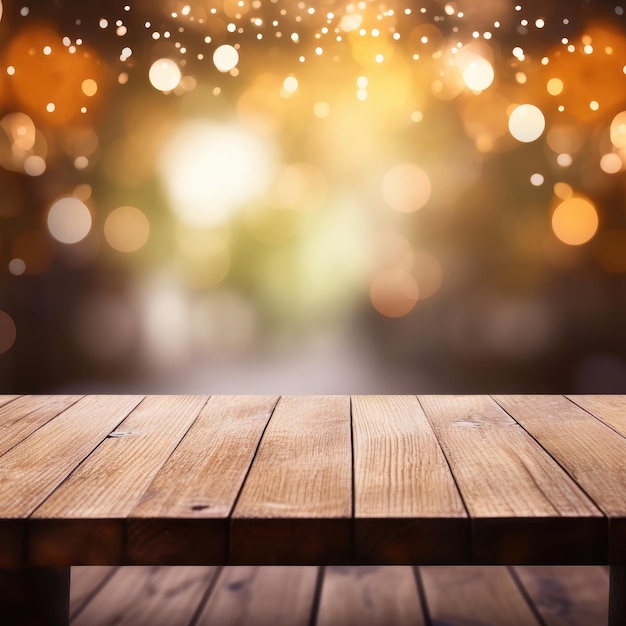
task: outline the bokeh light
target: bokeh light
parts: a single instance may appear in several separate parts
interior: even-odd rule
[[[225,44],[220,46],[214,51],[213,60],[215,66],[220,72],[225,73],[229,72],[235,68],[239,61],[239,55],[236,49],[232,46],[228,44]]]
[[[395,318],[405,316],[413,310],[417,302],[419,294],[418,286],[414,278],[407,271],[399,269],[393,269],[382,272],[376,276],[372,284],[370,292],[371,302],[377,312],[386,317]]]
[[[581,245],[589,241],[594,235],[598,227],[598,217],[596,209],[592,203],[587,199],[580,197],[573,197],[563,200],[555,209],[552,216],[552,227],[555,235],[564,243],[571,245]]]
[[[69,244],[74,244],[84,239],[90,233],[92,222],[91,213],[86,205],[78,199],[73,197],[63,197],[52,204],[48,212],[47,220],[48,228],[53,237],[62,243]]]
[[[245,201],[255,197],[269,185],[274,164],[274,157],[270,146],[259,138],[237,126],[219,126],[204,120],[195,120],[183,124],[165,145],[160,157],[160,171],[169,192],[173,211],[185,223],[200,227],[220,223],[228,219]]]
[[[149,72],[149,78],[150,82],[155,89],[164,92],[169,92],[175,89],[179,83],[182,77],[181,71],[174,60],[166,58],[159,58],[151,66]]]
[[[530,104],[523,104],[514,108],[509,117],[509,129],[514,138],[521,142],[527,143],[535,141],[542,135],[545,128],[545,117],[539,108]]]
[[[623,111],[614,116],[610,126],[610,135],[613,145],[617,148],[621,149],[626,148],[626,111]]]
[[[409,163],[404,163],[395,166],[386,173],[382,182],[382,191],[385,201],[394,209],[401,212],[413,212],[423,207],[431,197],[431,182],[427,173],[419,166]]]
[[[107,242],[115,249],[121,252],[129,253],[137,251],[144,246],[148,239],[150,231],[150,226],[147,217],[137,208],[130,206],[123,206],[117,208],[107,216],[104,226],[104,232]]]
[[[601,3],[546,2],[542,7],[503,1],[425,3],[237,1],[213,3],[130,3],[94,8],[93,3],[58,2],[46,7],[4,3],[0,130],[0,287],[21,339],[0,360],[0,379],[8,390],[47,388],[77,381],[149,381],[156,372],[169,386],[188,384],[190,370],[207,368],[192,379],[215,381],[224,362],[270,372],[277,354],[314,369],[314,353],[356,375],[400,387],[404,378],[461,392],[488,389],[573,389],[605,345],[626,346],[621,323],[626,307],[613,292],[625,274],[626,106],[626,16],[620,7]],[[37,357],[37,346],[65,352],[63,369]],[[617,348],[610,355],[622,370],[626,354]],[[285,367],[296,380],[303,366]]]
[[[0,310],[0,354],[5,353],[12,348],[15,342],[17,333],[15,323],[10,315],[4,311]]]
[[[464,83],[472,90],[478,92],[482,91],[488,88],[493,82],[495,74],[492,65],[485,59],[481,57],[476,57],[469,62],[464,68],[462,74]]]

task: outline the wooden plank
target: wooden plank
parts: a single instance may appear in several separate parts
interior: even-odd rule
[[[30,561],[37,565],[70,565],[123,564],[125,518],[139,501],[160,468],[178,444],[206,403],[208,396],[149,396],[123,421],[31,516],[30,533]]]
[[[159,563],[190,564],[225,563],[227,556],[228,518],[252,460],[260,438],[277,401],[278,397],[246,396],[212,396],[178,447],[157,474],[140,500],[130,513],[128,520],[127,561],[135,563]]]
[[[526,592],[547,626],[586,626],[606,624],[608,617],[608,606],[607,602],[609,582],[607,574],[601,567],[581,566],[517,566],[514,570]]]
[[[350,559],[350,526],[352,510],[351,469],[350,398],[346,396],[311,396],[307,397],[283,397],[278,404],[266,431],[232,516],[231,537],[231,559],[233,563],[250,564],[316,564],[328,562],[342,563]]]
[[[297,567],[281,566],[231,566],[224,569],[208,601],[195,626],[211,626],[215,624],[222,626],[264,626],[270,624],[274,626],[307,626],[310,620],[316,584],[317,568],[304,566]]]
[[[80,400],[38,429],[18,445],[0,457],[0,540],[0,564],[6,567],[23,564],[24,520],[35,509],[100,442],[111,430],[115,428],[143,398],[136,396],[89,396]]]
[[[81,396],[58,395],[60,396],[25,396],[19,397],[13,401],[0,407],[0,456],[29,436],[33,432],[79,400]]]
[[[613,431],[600,421],[562,396],[510,396],[495,396],[496,400],[547,450],[590,496],[610,519],[610,562],[626,564],[626,439]],[[606,562],[606,558],[598,562]]]
[[[70,619],[74,618],[103,587],[117,570],[117,566],[78,566],[71,568],[70,603]]]
[[[379,567],[331,566],[326,568],[318,613],[317,626],[375,626],[383,624],[393,624],[399,626],[421,626],[425,624],[412,567],[403,566]]]
[[[71,626],[144,626],[189,624],[218,570],[215,566],[195,567],[181,567],[135,566],[137,567],[120,567],[113,577],[74,620]]]
[[[446,460],[428,420],[415,396],[354,396],[352,400],[355,488],[355,539],[356,561],[369,564],[418,563],[462,563],[468,561],[470,552],[469,525],[465,509]]]
[[[621,434],[626,437],[626,395],[573,395],[566,397],[574,403],[593,415],[612,428]]]
[[[469,624],[480,626],[525,626],[538,625],[538,621],[505,567],[493,567],[477,566],[455,567],[426,566],[419,569],[425,593],[426,601],[432,624],[444,624],[448,626],[465,626]]]
[[[473,561],[477,563],[504,564],[601,563],[606,554],[606,523],[600,512],[574,482],[544,450],[518,424],[487,396],[420,396],[420,400],[444,450],[472,520]]]
[[[1,394],[0,397],[0,406],[3,406],[11,402],[20,397],[20,395]]]

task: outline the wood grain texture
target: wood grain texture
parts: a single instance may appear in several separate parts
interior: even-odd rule
[[[469,559],[469,524],[464,506],[446,460],[428,420],[415,396],[354,396],[352,401],[355,489],[355,527],[356,561],[366,563],[460,563]]]
[[[177,448],[160,470],[130,514],[128,519],[127,558],[131,563],[224,563],[227,557],[228,531],[228,518],[255,453],[259,440],[277,402],[277,397],[253,396],[212,396]]]
[[[626,460],[626,439],[563,396],[516,396],[494,396],[498,403],[506,409],[560,464],[576,481],[610,519],[611,551],[608,557],[614,563],[626,563]]]
[[[3,406],[11,402],[20,397],[20,395],[2,394],[0,394],[0,406]]]
[[[217,572],[217,568],[212,566],[200,567],[177,567],[179,568],[138,566],[120,568],[105,586],[74,620],[71,626],[168,626],[189,624],[203,597]]]
[[[472,520],[473,561],[477,563],[502,564],[576,563],[599,562],[604,558],[607,538],[605,521],[601,513],[568,475],[559,466],[512,418],[487,396],[420,396],[420,401],[445,453]]]
[[[352,510],[351,467],[350,400],[349,396],[325,396],[291,397],[281,397],[266,431],[232,516],[231,537],[231,561],[236,564],[316,564],[330,562],[344,563],[350,559],[350,526]]]
[[[211,626],[217,624],[221,626],[267,626],[307,626],[310,620],[316,583],[317,567],[262,566],[231,566],[224,569],[216,585],[195,626]]]
[[[572,395],[567,398],[621,434],[626,437],[626,395]]]
[[[465,626],[469,624],[473,626],[538,626],[538,622],[530,608],[518,590],[506,567],[485,567],[478,566],[456,567],[427,567],[419,567],[432,624],[439,624],[449,626]]]
[[[141,397],[129,396],[91,396],[80,400],[46,423],[17,445],[0,457],[0,554],[0,562],[4,566],[16,566],[22,563],[24,558],[23,542],[26,530],[25,520],[32,512],[100,442],[141,401]]]
[[[383,567],[362,567],[329,566],[325,571],[317,622],[317,626],[382,626],[390,623],[399,626],[421,626],[425,623],[412,567],[405,566]]]
[[[35,564],[69,565],[118,564],[123,562],[124,542],[124,519],[139,500],[160,468],[178,444],[207,401],[207,396],[149,396],[137,407],[47,499],[31,516],[30,532],[30,561]],[[64,546],[61,553],[57,547]]]
[[[514,571],[543,620],[547,626],[592,626],[606,624],[608,617],[608,592],[609,580],[606,572],[602,567],[580,566],[516,566]]]
[[[0,407],[0,456],[19,443],[44,424],[78,401],[82,396],[57,395],[59,396],[25,396],[19,397],[13,401]]]

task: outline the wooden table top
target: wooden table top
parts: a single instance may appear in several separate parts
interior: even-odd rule
[[[273,564],[363,563],[368,564],[511,564],[626,563],[626,396],[257,396],[53,396],[0,396],[0,567],[106,564]]]

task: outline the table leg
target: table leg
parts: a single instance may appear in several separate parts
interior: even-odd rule
[[[0,569],[0,612],[2,623],[10,624],[16,626],[69,626],[69,609],[70,567],[65,568],[38,568]]]
[[[624,626],[626,623],[626,565],[612,565],[610,569],[609,614],[609,626]]]

